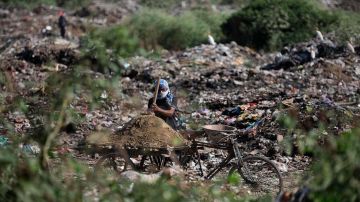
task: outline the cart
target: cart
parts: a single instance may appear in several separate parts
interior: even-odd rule
[[[167,166],[172,162],[181,166],[186,170],[189,168],[190,162],[194,162],[199,168],[198,174],[208,180],[210,180],[222,170],[230,167],[228,176],[238,173],[254,192],[277,194],[281,192],[283,188],[283,184],[281,175],[277,167],[268,158],[257,156],[248,156],[244,157],[237,142],[238,137],[249,132],[249,130],[242,131],[230,126],[222,125],[205,125],[202,131],[184,133],[191,142],[191,145],[169,148],[141,148],[121,147],[123,148],[114,147],[105,155],[100,158],[96,163],[95,170],[106,168],[119,173],[131,169],[138,170],[144,172],[153,172]],[[221,150],[226,153],[226,157],[222,159],[220,163],[210,170],[205,175],[199,152],[205,148],[211,148],[217,150]]]

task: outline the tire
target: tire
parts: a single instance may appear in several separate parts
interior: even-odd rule
[[[105,170],[106,168],[106,171],[113,172],[119,174],[127,170],[128,165],[127,163],[120,153],[111,153],[103,156],[96,162],[94,170],[96,171],[94,172],[98,172],[101,170]]]
[[[230,170],[229,175],[233,175],[236,170],[244,180],[249,186],[251,192],[263,194],[269,194],[274,196],[278,194],[282,191],[283,187],[283,181],[280,173],[275,164],[266,158],[255,156],[244,157],[243,161],[243,165],[234,165]]]

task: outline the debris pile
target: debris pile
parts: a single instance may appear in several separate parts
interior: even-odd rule
[[[175,147],[184,146],[187,142],[179,133],[174,130],[162,120],[162,119],[152,115],[143,115],[133,119],[123,127],[120,131],[116,132],[116,134],[110,135],[106,138],[100,137],[97,141],[95,137],[91,137],[95,144],[100,145],[114,145],[120,147],[147,148],[160,148]]]

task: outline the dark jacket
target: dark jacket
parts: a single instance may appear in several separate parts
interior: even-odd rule
[[[170,104],[166,98],[162,99],[157,99],[156,104],[156,105],[162,109],[166,110],[170,110],[172,106],[174,109],[175,107],[175,112],[173,116],[171,117],[166,117],[159,113],[155,113],[156,116],[163,119],[164,121],[174,129],[177,130],[179,126],[178,120],[176,116],[177,105],[177,101],[175,96]],[[151,106],[153,102],[153,98],[150,98],[148,102],[148,108],[151,109]]]

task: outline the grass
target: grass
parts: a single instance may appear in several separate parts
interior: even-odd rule
[[[178,16],[171,15],[161,10],[155,9],[145,9],[132,17],[127,24],[130,31],[132,33],[139,39],[142,46],[148,50],[163,48],[170,50],[179,50],[198,45],[203,43],[207,43],[207,34],[211,33],[216,40],[221,40],[223,36],[220,29],[220,25],[226,18],[226,16],[220,13],[199,10],[195,11],[188,11]]]

